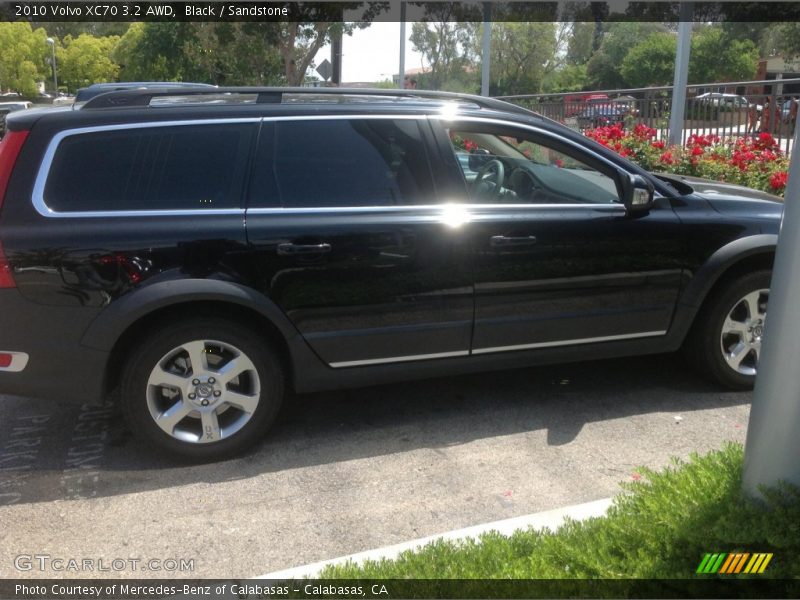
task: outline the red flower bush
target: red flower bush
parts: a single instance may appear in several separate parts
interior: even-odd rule
[[[770,186],[774,191],[779,192],[783,192],[786,186],[788,177],[788,173],[781,171],[773,174],[770,178],[769,182]]]
[[[715,135],[690,134],[685,146],[668,146],[663,139],[655,139],[659,132],[640,122],[628,133],[622,124],[595,128],[584,132],[586,136],[639,164],[647,170],[697,176],[709,179],[730,182],[781,195],[785,191],[788,167],[788,159],[781,151],[777,140],[769,133],[762,133],[755,137],[721,138]]]

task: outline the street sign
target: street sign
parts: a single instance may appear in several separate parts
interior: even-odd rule
[[[324,59],[319,65],[316,69],[317,73],[327,82],[330,77],[331,77],[332,73],[332,66],[329,60]]]

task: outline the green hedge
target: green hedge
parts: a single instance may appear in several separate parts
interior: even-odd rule
[[[509,537],[491,533],[457,542],[437,541],[416,551],[403,552],[396,560],[369,561],[360,566],[350,564],[326,568],[319,576],[328,579],[372,578],[391,579],[418,578],[508,578],[512,579],[583,578],[736,578],[751,577],[800,578],[800,489],[787,486],[767,492],[768,501],[764,506],[741,497],[740,486],[743,451],[741,445],[729,444],[723,449],[703,456],[693,455],[688,462],[674,460],[672,466],[660,472],[640,468],[641,481],[623,484],[624,492],[616,498],[607,516],[579,522],[569,522],[555,532],[520,531]],[[697,575],[696,570],[705,553],[740,552],[770,552],[775,554],[764,575]]]

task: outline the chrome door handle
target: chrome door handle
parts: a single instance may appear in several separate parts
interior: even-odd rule
[[[514,237],[499,235],[490,237],[490,245],[493,247],[514,247],[534,245],[537,240],[535,236],[522,236]]]
[[[290,256],[329,253],[332,249],[331,245],[327,243],[313,244],[304,245],[306,244],[281,243],[277,245],[277,254],[283,256]]]

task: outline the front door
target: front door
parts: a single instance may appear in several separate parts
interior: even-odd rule
[[[584,344],[664,335],[670,326],[680,284],[682,248],[678,218],[665,200],[646,215],[630,217],[621,202],[619,171],[599,157],[539,130],[465,121],[441,123],[456,155],[468,190],[475,275],[476,309],[472,353],[477,354]]]

